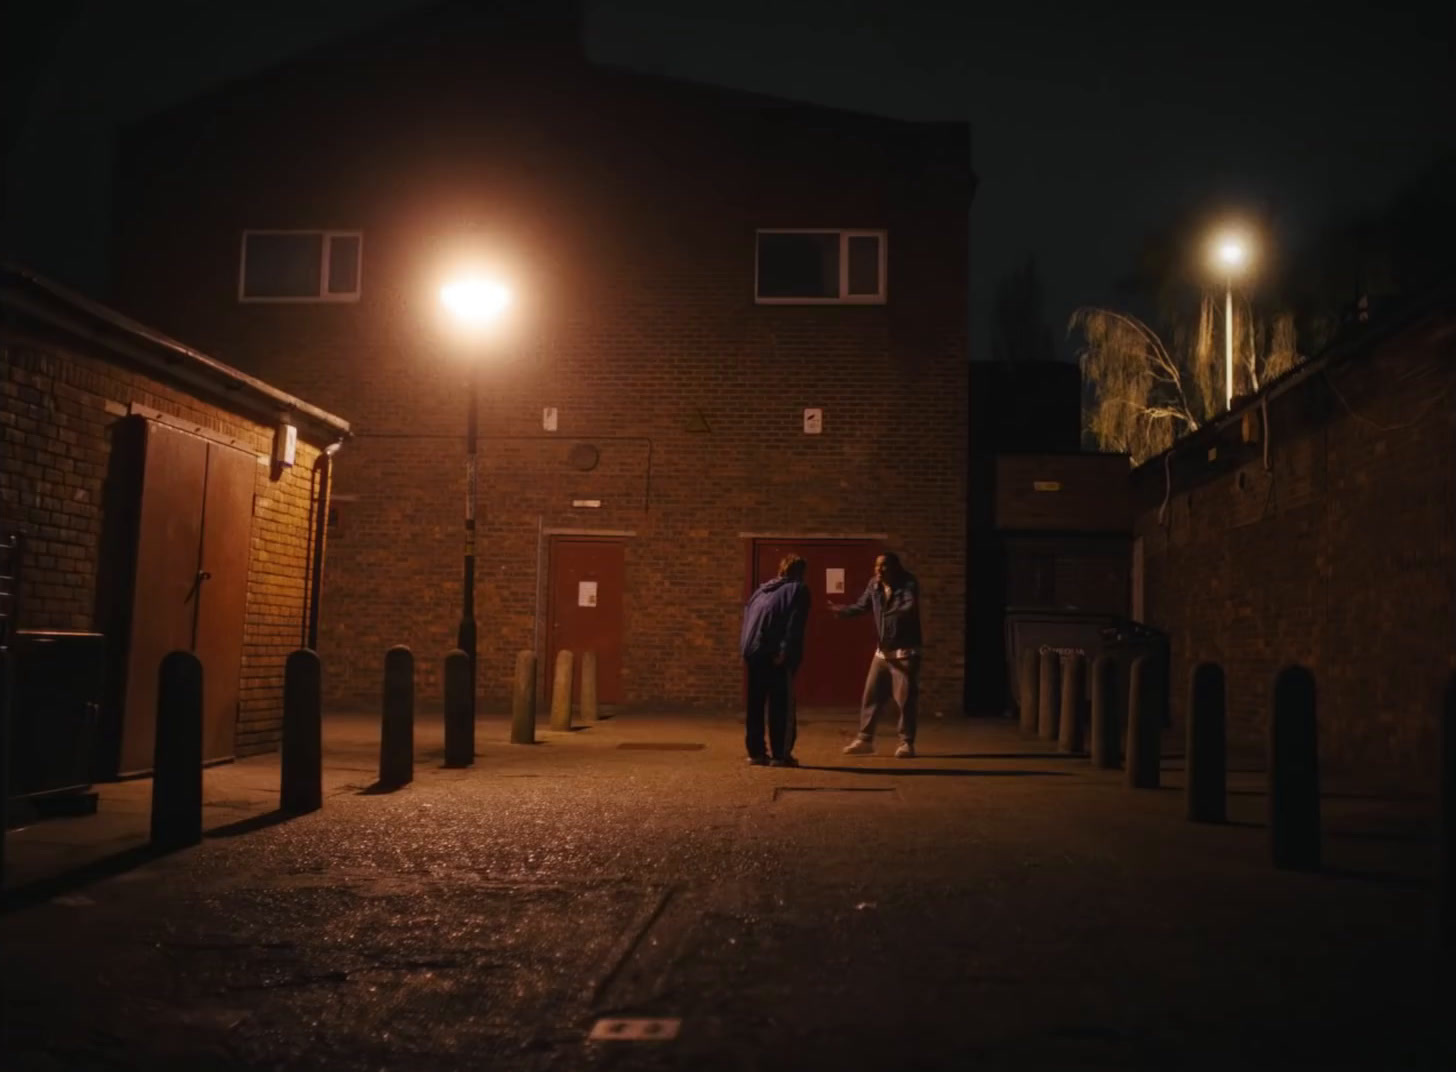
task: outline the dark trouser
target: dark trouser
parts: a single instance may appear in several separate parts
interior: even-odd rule
[[[771,658],[755,658],[745,660],[748,676],[746,722],[746,748],[750,756],[764,756],[764,717],[766,705],[768,712],[768,732],[770,753],[773,758],[780,759],[790,757],[796,738],[796,729],[792,691],[792,674],[786,667],[773,665]]]
[[[899,708],[898,735],[902,741],[913,745],[915,739],[918,704],[918,678],[920,658],[917,654],[906,659],[882,658],[878,655],[872,659],[863,694],[859,735],[862,740],[872,740],[879,715],[893,698]]]

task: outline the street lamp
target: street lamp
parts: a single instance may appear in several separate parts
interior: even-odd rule
[[[477,485],[479,351],[511,301],[511,291],[495,280],[475,275],[456,279],[442,287],[439,298],[470,349],[470,383],[467,395],[467,488],[466,492],[462,614],[458,629],[457,646],[468,655],[470,680],[469,707],[470,724],[474,724],[477,675],[477,628],[475,616],[475,548]]]
[[[1225,382],[1226,408],[1231,410],[1234,395],[1233,322],[1232,290],[1234,277],[1244,270],[1250,255],[1248,243],[1241,234],[1227,233],[1215,240],[1214,259],[1218,267],[1223,271],[1226,283],[1225,364]]]

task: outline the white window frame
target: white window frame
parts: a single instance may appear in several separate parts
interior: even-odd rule
[[[358,230],[291,229],[244,229],[240,244],[240,265],[238,279],[238,299],[240,303],[350,303],[359,301],[362,289],[364,234]],[[254,235],[266,236],[285,235],[321,235],[320,293],[315,296],[260,296],[246,295],[245,290],[248,238]],[[329,293],[328,286],[332,242],[333,238],[355,238],[358,242],[358,263],[356,267],[356,287],[353,292],[345,294]]]
[[[758,228],[755,232],[755,260],[754,292],[755,304],[768,305],[878,305],[887,303],[887,265],[888,231],[883,229],[806,228]],[[766,234],[836,234],[840,235],[839,258],[839,297],[764,297],[760,295],[760,253],[759,236]],[[878,276],[879,288],[876,294],[849,294],[849,240],[856,237],[874,237],[878,239]]]

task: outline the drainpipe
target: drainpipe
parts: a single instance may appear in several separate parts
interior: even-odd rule
[[[306,641],[304,646],[317,653],[322,574],[333,457],[343,445],[341,440],[326,447],[316,459],[314,468],[317,475],[317,494],[314,510],[313,558]]]

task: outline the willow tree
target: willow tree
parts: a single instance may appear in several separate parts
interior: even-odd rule
[[[1222,296],[1206,292],[1192,321],[1175,327],[1170,346],[1147,324],[1131,314],[1095,307],[1080,307],[1071,318],[1068,332],[1081,334],[1079,356],[1087,391],[1085,429],[1099,450],[1128,453],[1135,465],[1169,447],[1176,438],[1195,430],[1223,411],[1225,366]],[[1235,336],[1235,394],[1253,393],[1298,362],[1292,316],[1282,315],[1261,322],[1245,304]]]

